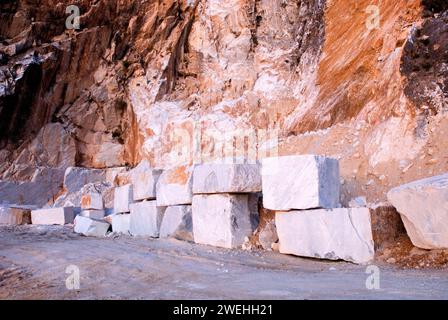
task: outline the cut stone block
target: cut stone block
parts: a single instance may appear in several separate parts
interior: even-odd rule
[[[163,171],[162,175],[159,178],[157,185],[157,206],[187,205],[192,203],[192,185],[193,167],[189,166],[182,166]]]
[[[191,210],[191,206],[185,205],[180,206],[175,206],[167,207],[163,218],[160,230],[160,238],[175,238],[180,240],[189,241],[193,241],[192,218]]]
[[[74,231],[77,233],[82,234],[86,236],[97,237],[105,237],[110,227],[109,223],[104,221],[100,221],[81,216],[78,215],[75,219],[74,224]]]
[[[281,253],[307,257],[335,260],[340,259],[357,263],[363,264],[372,260],[374,256],[374,245],[372,236],[370,212],[368,208],[339,208],[331,210],[323,209],[301,211],[279,212],[276,213],[276,225],[279,238]]]
[[[111,216],[110,215],[110,220],[112,223],[112,231],[116,233],[120,233],[122,234],[129,235],[130,231],[130,214],[115,214]]]
[[[156,199],[156,185],[159,178],[163,170],[152,169],[148,161],[144,159],[137,167],[131,170],[129,174],[131,182],[133,186],[133,197],[134,201],[147,200],[151,200]]]
[[[102,194],[93,192],[83,195],[81,199],[81,208],[85,210],[103,210],[104,208]]]
[[[340,188],[339,165],[338,160],[321,156],[311,155],[302,155],[300,156],[291,156],[267,158],[262,160],[262,173],[263,199],[264,207],[271,210],[287,211],[293,209],[334,208],[340,207]]]
[[[53,208],[34,210],[31,212],[32,224],[41,225],[60,225],[71,224],[74,222],[75,214],[73,207],[64,207],[62,208]]]
[[[115,188],[114,199],[114,212],[117,213],[126,213],[130,212],[130,206],[129,206],[133,201],[133,188],[131,184],[128,184],[123,186]]]
[[[194,168],[193,183],[193,194],[235,193],[249,193],[260,192],[262,189],[261,170],[259,165],[255,164],[206,164],[202,165],[198,165]]]
[[[227,248],[235,248],[239,247],[244,243],[245,237],[249,237],[252,233],[252,228],[250,219],[249,198],[248,194],[217,194],[215,195],[195,195],[193,198],[192,211],[194,240],[196,243]]]
[[[0,209],[0,225],[17,225],[30,224],[31,222],[31,211],[30,209],[22,208],[18,208],[6,206],[1,206]]]
[[[418,247],[425,249],[448,249],[448,173],[442,175],[416,181],[400,186],[389,191],[387,195],[388,199],[400,214],[407,232],[413,244]]]
[[[89,218],[96,220],[103,220],[105,216],[105,210],[82,210],[80,214],[81,216]]]
[[[159,235],[160,227],[166,207],[158,207],[156,201],[143,201],[145,202],[134,203],[130,205],[131,209],[130,220],[130,233],[134,236],[144,236],[156,238],[160,236]]]

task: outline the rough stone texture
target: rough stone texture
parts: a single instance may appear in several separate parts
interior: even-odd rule
[[[104,208],[103,199],[101,193],[91,192],[90,193],[83,195],[81,199],[81,208],[85,210],[103,210]]]
[[[368,208],[339,208],[331,210],[322,209],[301,211],[281,212],[276,212],[276,225],[279,238],[280,248],[280,253],[316,258],[336,260],[340,259],[362,264],[369,262],[374,258],[374,244],[372,236],[370,212]]]
[[[193,168],[192,166],[182,166],[165,170],[164,170],[157,183],[157,206],[163,206],[186,205],[193,203],[192,202]]]
[[[129,175],[130,177],[130,181],[133,186],[133,191],[134,201],[147,200],[152,200],[156,199],[156,185],[162,171],[151,168],[150,164],[147,160],[143,160],[137,167],[130,171]]]
[[[406,231],[399,213],[397,211],[391,204],[385,203],[380,203],[376,204],[368,205],[371,213],[372,229],[373,238],[375,246],[375,250],[380,249],[389,243],[393,243],[393,241],[397,240],[400,236],[406,234]]]
[[[193,232],[192,219],[191,206],[185,205],[180,206],[173,206],[167,207],[163,217],[162,223],[160,229],[160,238],[166,238],[170,237],[186,241],[193,241]]]
[[[96,220],[100,220],[104,219],[105,215],[105,210],[94,210],[90,209],[88,210],[82,210],[80,214],[83,217],[85,217]]]
[[[249,198],[248,194],[218,194],[214,195],[195,195],[193,198],[192,211],[194,240],[196,243],[227,248],[236,248],[241,246],[244,242],[245,238],[252,234],[252,228],[250,219]]]
[[[78,191],[87,184],[92,183],[97,183],[102,182],[106,180],[106,173],[104,170],[96,169],[91,169],[76,167],[68,167],[65,173],[64,180],[64,189],[69,193],[73,193]]]
[[[110,224],[104,221],[100,221],[96,220],[86,217],[78,215],[74,221],[74,232],[81,234],[85,236],[94,237],[105,237],[110,227]]]
[[[125,213],[130,212],[130,205],[133,201],[133,188],[131,184],[130,184],[115,188],[114,199],[114,212],[117,213]]]
[[[131,215],[129,214],[112,214],[114,215],[108,217],[112,225],[112,232],[128,235],[130,234],[130,221]]]
[[[63,208],[51,208],[35,210],[32,210],[31,215],[32,220],[32,224],[41,225],[61,225],[70,224],[74,222],[75,214],[73,207],[65,207]]]
[[[262,188],[260,166],[255,164],[205,164],[195,166],[193,177],[193,194],[235,193],[247,193],[260,192]]]
[[[29,208],[25,208],[10,206],[0,206],[0,225],[16,225],[31,224],[31,211]]]
[[[166,208],[157,206],[156,201],[145,201],[141,202],[130,204],[131,211],[130,218],[130,231],[131,235],[136,236],[143,236],[156,238],[159,237],[160,228],[164,214]]]
[[[266,158],[262,160],[263,203],[265,208],[273,210],[280,210],[285,211],[293,209],[335,208],[340,206],[340,188],[339,165],[337,160],[320,156],[310,155],[303,155],[301,156],[293,156]]]
[[[272,220],[270,221],[269,221],[259,230],[258,235],[258,241],[260,245],[264,250],[268,250],[272,248],[272,244],[277,242],[279,240],[276,227],[275,222],[276,221]]]
[[[448,173],[442,175],[416,181],[397,187],[389,191],[387,195],[388,199],[401,215],[404,225],[413,244],[418,247],[426,249],[443,249],[448,248]]]

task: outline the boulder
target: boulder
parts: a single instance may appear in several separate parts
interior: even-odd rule
[[[437,176],[412,182],[393,189],[388,192],[387,198],[400,214],[407,232],[413,244],[417,247],[425,249],[448,249],[448,174]]]
[[[262,176],[263,198],[264,207],[271,210],[287,211],[293,209],[335,208],[340,206],[340,186],[339,167],[338,160],[321,156],[311,155],[302,155],[300,156],[290,156],[266,158],[262,160]]]
[[[175,238],[180,240],[189,241],[193,241],[193,236],[191,206],[185,205],[180,206],[175,206],[167,207],[163,218],[160,230],[160,238]]]
[[[276,213],[276,225],[279,238],[280,248],[281,253],[307,257],[335,260],[340,259],[356,263],[364,264],[372,260],[374,256],[374,245],[372,236],[370,212],[368,208],[340,208],[336,209],[322,209],[301,211],[279,212]]]
[[[122,234],[129,235],[130,231],[130,214],[115,214],[113,215],[108,217],[110,220],[112,224],[112,230],[113,232]]]
[[[260,192],[262,188],[260,166],[256,164],[205,164],[201,165],[197,165],[194,169],[193,180],[193,194],[199,194],[233,193],[249,193]]]
[[[31,224],[31,212],[30,208],[17,207],[9,206],[0,206],[0,225],[16,225]]]
[[[133,201],[148,200],[152,200],[156,199],[156,185],[159,178],[162,172],[161,170],[152,169],[149,162],[147,160],[143,160],[137,167],[130,171],[129,175],[131,183],[133,186]]]
[[[73,207],[63,207],[61,208],[49,208],[36,210],[32,210],[31,214],[32,224],[39,225],[58,225],[73,224],[75,216],[75,211]]]
[[[102,195],[99,193],[94,192],[90,192],[82,196],[81,201],[81,208],[84,210],[103,210],[104,208]]]
[[[125,213],[130,212],[130,206],[129,206],[133,201],[133,188],[131,184],[128,184],[123,186],[115,188],[114,197],[114,212],[117,213]]]
[[[104,221],[100,221],[96,220],[86,217],[78,215],[74,221],[74,232],[81,234],[85,236],[98,237],[105,237],[110,227],[110,224]]]
[[[174,168],[168,169],[162,172],[157,184],[157,206],[187,205],[192,203],[193,166],[181,166]]]
[[[192,211],[194,240],[196,243],[227,248],[236,248],[241,246],[244,242],[245,238],[252,234],[252,228],[250,218],[249,199],[249,195],[245,194],[216,194],[214,195],[195,195],[193,198]]]
[[[105,210],[82,210],[80,214],[81,216],[89,218],[96,220],[103,220],[105,216]]]
[[[130,231],[131,235],[136,236],[143,236],[156,238],[159,237],[159,233],[164,213],[166,208],[157,206],[156,201],[145,201],[131,204],[130,207],[131,212],[130,217]]]

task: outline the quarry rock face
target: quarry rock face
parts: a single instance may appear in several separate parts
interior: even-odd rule
[[[232,193],[244,193],[261,192],[261,179],[260,166],[255,164],[204,164],[202,165],[197,165],[194,170],[193,181],[193,193],[196,194]]]
[[[372,236],[370,212],[368,208],[353,208],[349,209],[341,208],[329,210],[324,209],[283,212],[277,212],[275,220],[280,246],[280,252],[286,254],[325,259],[336,260],[340,259],[356,263],[365,264],[374,259],[374,244]]]
[[[141,202],[130,204],[130,231],[131,235],[136,236],[142,236],[155,238],[159,237],[160,228],[165,211],[165,207],[159,207],[155,201],[145,201]]]
[[[241,246],[244,242],[245,237],[251,236],[252,228],[250,218],[250,212],[248,204],[248,195],[244,194],[216,194],[212,195],[195,195],[193,198],[192,210],[194,242],[202,244],[226,248],[236,248]]]
[[[395,188],[389,191],[387,195],[388,199],[400,214],[407,232],[413,244],[418,247],[426,249],[439,249],[448,248],[448,173],[442,175],[428,178],[412,182]]]
[[[167,207],[165,212],[163,218],[160,229],[160,238],[175,238],[180,240],[189,241],[193,241],[192,211],[190,206],[184,205],[182,206],[173,206]]]
[[[156,199],[156,185],[159,178],[162,172],[161,170],[156,170],[151,168],[150,163],[146,160],[144,160],[135,168],[129,173],[130,179],[133,186],[133,197],[134,201],[147,200],[152,200]]]
[[[94,237],[105,237],[110,227],[110,224],[104,221],[100,221],[86,217],[78,215],[74,221],[74,231],[85,236]]]
[[[75,216],[75,212],[73,207],[65,207],[63,208],[50,208],[44,209],[32,210],[31,213],[32,224],[37,225],[58,225],[73,224]]]
[[[262,160],[263,202],[265,208],[272,210],[307,209],[320,208],[335,208],[340,206],[340,188],[339,165],[337,160],[320,156],[308,155],[302,156],[293,156],[266,158]]]
[[[193,166],[181,166],[164,170],[157,183],[157,205],[161,207],[165,206],[184,205],[192,204],[193,169]]]

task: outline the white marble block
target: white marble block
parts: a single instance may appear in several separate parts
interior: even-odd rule
[[[261,191],[262,187],[261,172],[260,166],[256,164],[205,164],[201,165],[197,165],[194,169],[193,182],[193,194],[235,193],[252,193]]]
[[[193,241],[192,218],[191,210],[191,206],[187,205],[183,205],[179,206],[175,206],[167,207],[165,212],[163,218],[160,230],[160,238],[175,238],[180,240],[189,241]]]
[[[103,220],[105,216],[105,210],[82,210],[80,214],[80,216],[86,217],[89,218],[96,220]]]
[[[303,155],[299,156],[291,156],[267,158],[262,160],[262,173],[263,203],[265,208],[272,210],[286,211],[294,209],[333,208],[340,207],[340,181],[338,160],[321,156],[311,155]]]
[[[130,221],[131,215],[129,214],[115,214],[111,216],[109,216],[112,223],[112,230],[113,232],[122,234],[129,235],[130,231]]]
[[[85,236],[94,237],[105,237],[110,227],[109,223],[92,219],[78,215],[75,219],[74,224],[74,231]]]
[[[120,187],[116,187],[114,193],[114,213],[126,213],[130,212],[130,206],[129,206],[133,201],[133,188],[131,184],[130,184],[125,185]]]
[[[103,198],[101,194],[99,193],[94,192],[90,192],[82,196],[81,201],[81,208],[84,210],[102,210],[104,209]]]
[[[130,225],[130,231],[131,235],[136,236],[143,236],[156,238],[159,237],[159,233],[161,224],[163,218],[164,212],[166,208],[157,206],[156,201],[145,201],[131,204]]]
[[[74,222],[75,214],[73,207],[62,207],[60,208],[51,208],[35,210],[31,211],[32,224],[41,225],[61,225],[70,224]]]
[[[0,225],[17,225],[30,224],[31,222],[31,213],[30,209],[7,206],[0,206]]]
[[[196,243],[227,248],[235,248],[239,247],[244,243],[244,239],[252,234],[252,228],[250,218],[251,213],[249,207],[249,194],[216,194],[214,195],[195,195],[193,198],[192,211],[194,240]]]
[[[164,170],[157,183],[157,205],[161,206],[188,205],[192,202],[193,166],[181,166],[174,168]]]
[[[322,209],[301,211],[279,212],[276,213],[276,226],[279,239],[281,253],[307,257],[335,260],[340,259],[356,263],[364,264],[370,261],[374,258],[374,245],[372,233],[370,212],[368,208],[339,208],[337,209]]]
[[[151,168],[150,164],[147,160],[143,160],[137,167],[130,171],[129,175],[131,182],[133,186],[133,197],[134,201],[147,200],[151,200],[156,199],[156,185],[159,178],[163,170],[158,170]]]
[[[416,181],[400,186],[389,191],[387,195],[388,199],[400,214],[407,232],[413,244],[418,247],[426,249],[448,249],[448,173],[442,175],[428,178]]]

